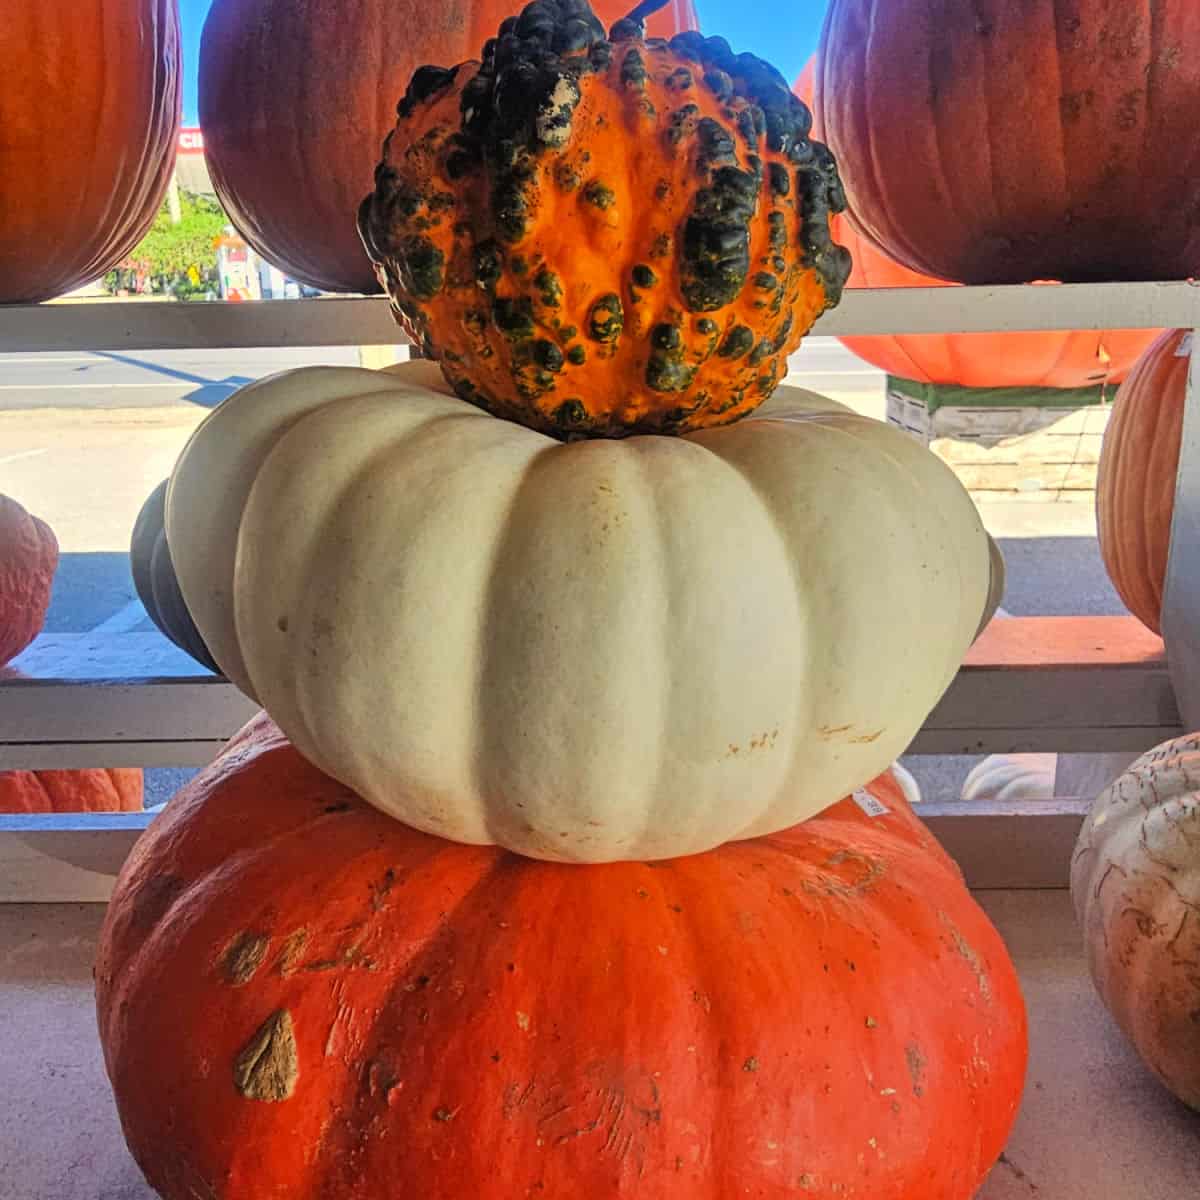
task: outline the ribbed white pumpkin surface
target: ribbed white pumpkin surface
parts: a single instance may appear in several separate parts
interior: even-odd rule
[[[902,433],[806,392],[782,387],[760,416],[681,438],[650,436],[562,443],[490,416],[450,395],[434,367],[416,362],[386,373],[310,367],[245,387],[207,418],[182,453],[169,489],[167,532],[184,596],[201,634],[231,680],[264,705],[304,755],[384,810],[417,827],[461,842],[496,843],[535,857],[582,861],[669,857],[792,826],[872,779],[902,752],[953,676],[986,608],[990,549],[973,504],[949,468]]]

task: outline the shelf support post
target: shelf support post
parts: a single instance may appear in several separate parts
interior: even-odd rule
[[[1200,333],[1193,328],[1190,337],[1183,342],[1190,359],[1168,560],[1164,589],[1161,623],[1171,677],[1184,727],[1190,731],[1200,730],[1200,356],[1194,352],[1200,341]]]

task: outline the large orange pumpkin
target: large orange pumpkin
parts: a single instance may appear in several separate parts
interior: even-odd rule
[[[922,273],[966,283],[1021,283],[1044,278],[1072,282],[1182,278],[1200,273],[1200,206],[1195,200],[1200,164],[1200,6],[1194,1],[1062,0],[829,0],[819,52],[816,102],[824,132],[837,153],[850,207],[864,232],[902,264]]]
[[[313,286],[336,291],[375,292],[380,289],[355,228],[355,212],[370,183],[384,138],[393,124],[395,107],[418,66],[430,62],[458,63],[475,55],[505,17],[521,8],[521,0],[360,0],[335,4],[325,0],[214,0],[202,34],[198,99],[208,164],[218,195],[239,231],[258,252],[294,277]],[[651,20],[651,31],[662,36],[698,27],[692,0],[674,0]],[[624,15],[632,0],[598,0],[597,10],[609,23]]]
[[[0,813],[30,814],[41,813],[87,813],[141,811],[143,807],[143,772],[134,768],[22,771],[0,772]]]
[[[1129,610],[1154,632],[1159,633],[1163,593],[1167,568],[1191,349],[1191,331],[1166,331],[1141,359],[1118,391],[1103,443],[1096,486],[1097,525],[1100,548],[1111,581]]]
[[[51,529],[9,497],[0,494],[0,668],[20,653],[35,639],[43,627],[50,602],[53,581],[59,557],[58,543]]]
[[[155,218],[174,165],[181,98],[180,38],[176,0],[5,0],[0,25],[0,298],[0,303],[33,302],[49,299],[103,275],[135,246]]]
[[[809,139],[811,115],[773,67],[749,54],[735,55],[723,39],[682,32],[668,42],[647,37],[636,18],[616,23],[608,33],[583,0],[535,0],[485,45],[481,62],[420,69],[410,85],[359,219],[363,239],[408,333],[441,368],[459,396],[491,412],[560,436],[684,431],[737,421],[769,396],[786,370],[786,360],[819,315],[839,299],[850,259],[829,237],[829,215],[843,206],[835,163],[825,147]]]
[[[923,383],[988,389],[1006,387],[1071,389],[1119,383],[1161,330],[1094,331],[1090,330],[960,334],[846,336],[839,339],[859,357],[891,375]],[[849,212],[831,218],[832,236],[852,254],[853,264],[847,288],[895,288],[955,286],[948,281],[915,272],[893,260],[858,231]],[[810,59],[793,89],[812,108],[816,58]]]
[[[1016,977],[999,938],[890,775],[870,785],[887,812],[875,818],[849,800],[789,832],[659,864],[557,865],[433,839],[380,814],[306,763],[262,716],[171,803],[136,846],[117,883],[102,935],[96,970],[99,1029],[126,1139],[147,1180],[165,1198],[506,1200],[521,1197],[654,1200],[809,1197],[968,1200],[1002,1148],[1020,1097],[1026,1054],[1024,1011]]]

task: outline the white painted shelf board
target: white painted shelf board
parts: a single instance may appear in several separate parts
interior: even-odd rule
[[[243,304],[158,302],[134,303],[106,302],[0,307],[0,351],[128,350],[401,344],[408,340],[396,324],[386,298],[329,297],[320,299],[247,302]],[[1111,284],[1033,285],[847,290],[839,306],[818,320],[811,333],[824,336],[1072,329],[1191,327],[1200,325],[1200,284],[1190,281]]]
[[[30,353],[73,350],[122,351],[211,348],[224,349],[290,346],[344,346],[398,344],[408,340],[395,323],[387,300],[355,297],[333,297],[324,299],[255,301],[242,303],[122,302],[118,301],[0,307],[0,350]]]

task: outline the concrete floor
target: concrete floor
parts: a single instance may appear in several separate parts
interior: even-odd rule
[[[1023,1109],[1005,1154],[977,1200],[1179,1200],[1200,1195],[1200,1117],[1179,1105],[1145,1072],[1098,1002],[1087,977],[1066,891],[981,893],[979,897],[1006,939],[1022,976],[1031,1017],[1031,1066]],[[0,906],[0,1081],[0,1200],[152,1200],[153,1196],[124,1149],[102,1064],[93,1022],[91,965],[103,908],[98,905]]]

